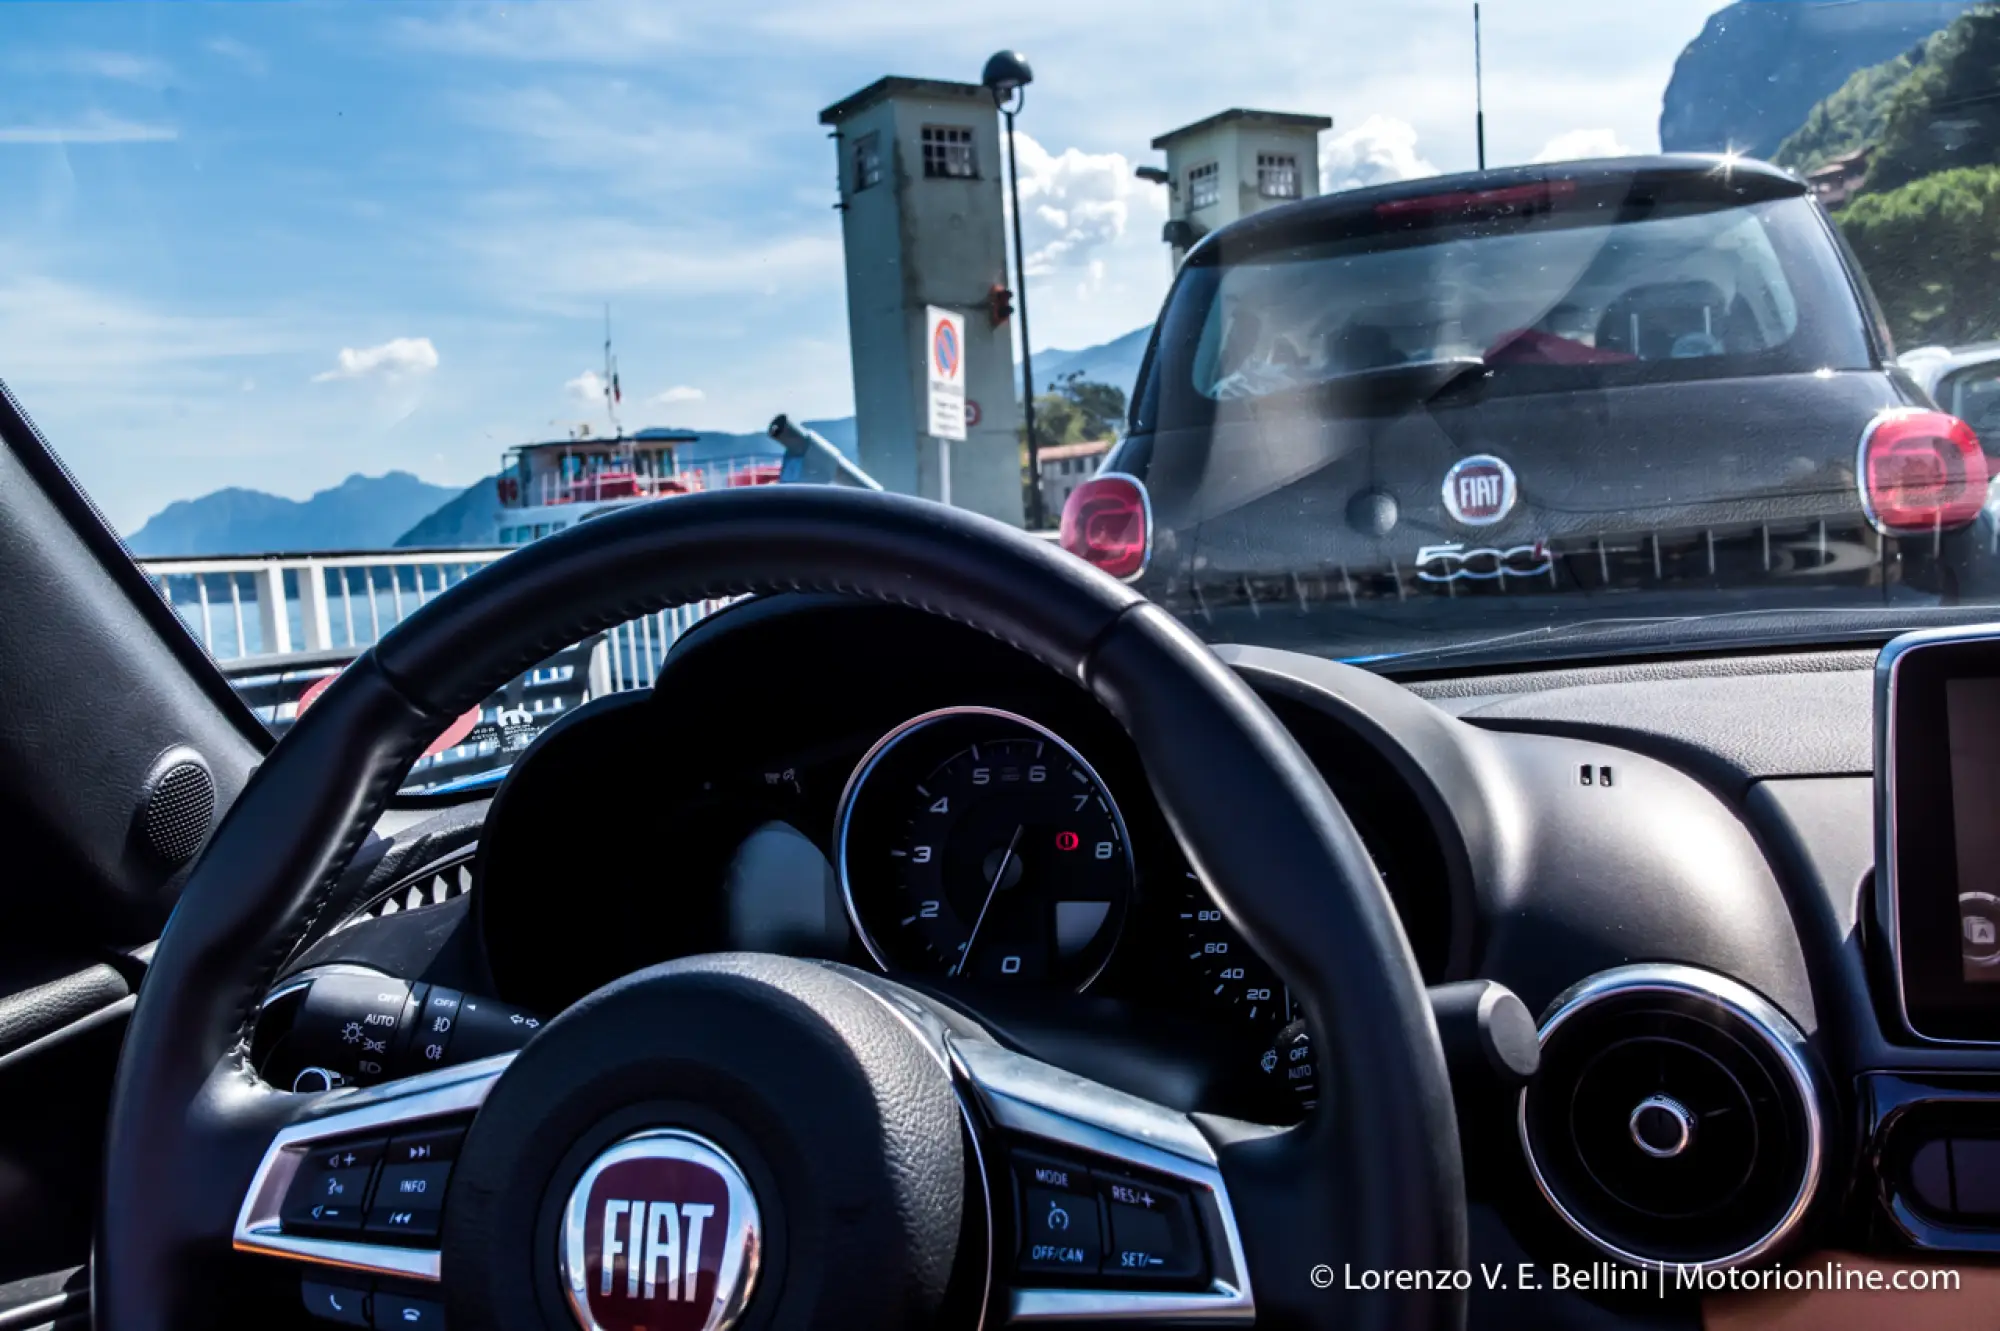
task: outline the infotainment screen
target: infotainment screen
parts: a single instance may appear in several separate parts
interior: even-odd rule
[[[1911,1032],[1932,1040],[2000,1043],[2000,627],[1908,635],[1885,647],[1877,677],[1878,913],[1890,942],[1899,999]]]
[[[1964,981],[1983,984],[2000,982],[2000,678],[1951,678],[1945,682],[1947,730],[1962,974]]]

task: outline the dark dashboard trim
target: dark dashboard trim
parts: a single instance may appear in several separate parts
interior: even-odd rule
[[[1465,745],[1466,735],[1477,733],[1398,683],[1357,667],[1271,648],[1223,644],[1214,647],[1215,654],[1261,694],[1301,704],[1348,730],[1387,760],[1415,794],[1444,851],[1451,927],[1442,979],[1469,976],[1477,945],[1478,908],[1473,846],[1494,843],[1501,818],[1486,797],[1492,780],[1481,775]]]

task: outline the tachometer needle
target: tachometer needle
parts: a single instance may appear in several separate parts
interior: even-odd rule
[[[997,894],[1018,841],[1024,829],[1024,825],[1017,825],[997,866],[980,912],[961,952],[957,963],[949,973],[954,977],[962,974],[971,957],[973,947]]]

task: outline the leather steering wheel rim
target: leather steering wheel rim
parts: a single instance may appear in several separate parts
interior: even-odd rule
[[[1449,1290],[1357,1297],[1316,1289],[1309,1273],[1322,1262],[1370,1271],[1464,1269],[1467,1237],[1460,1157],[1445,1062],[1415,961],[1372,860],[1320,775],[1268,708],[1183,626],[1133,592],[1040,540],[964,511],[894,496],[814,486],[695,495],[612,514],[519,549],[428,603],[350,665],[273,751],[212,837],[157,948],[132,1017],[113,1093],[93,1272],[94,1318],[111,1331],[153,1331],[194,1324],[229,1260],[227,1236],[255,1164],[237,1144],[284,1120],[299,1097],[265,1086],[248,1063],[254,1008],[282,964],[314,930],[336,881],[421,748],[451,720],[516,674],[589,633],[672,604],[746,593],[823,590],[906,604],[986,630],[1088,688],[1130,733],[1179,842],[1231,921],[1303,999],[1329,1091],[1308,1121],[1284,1133],[1233,1135],[1212,1124],[1257,1290],[1260,1321],[1410,1329],[1460,1325],[1464,1296]]]

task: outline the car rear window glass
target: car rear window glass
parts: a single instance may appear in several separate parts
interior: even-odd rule
[[[1870,357],[1860,306],[1812,202],[1799,198],[1728,207],[1681,203],[1632,212],[1556,209],[1453,226],[1346,236],[1189,266],[1176,290],[1152,372],[1167,376],[1166,394],[1139,397],[1182,403],[1183,425],[1218,401],[1289,397],[1391,371],[1453,361],[1489,371],[1491,391],[1550,391],[1724,376],[1868,368]]]

